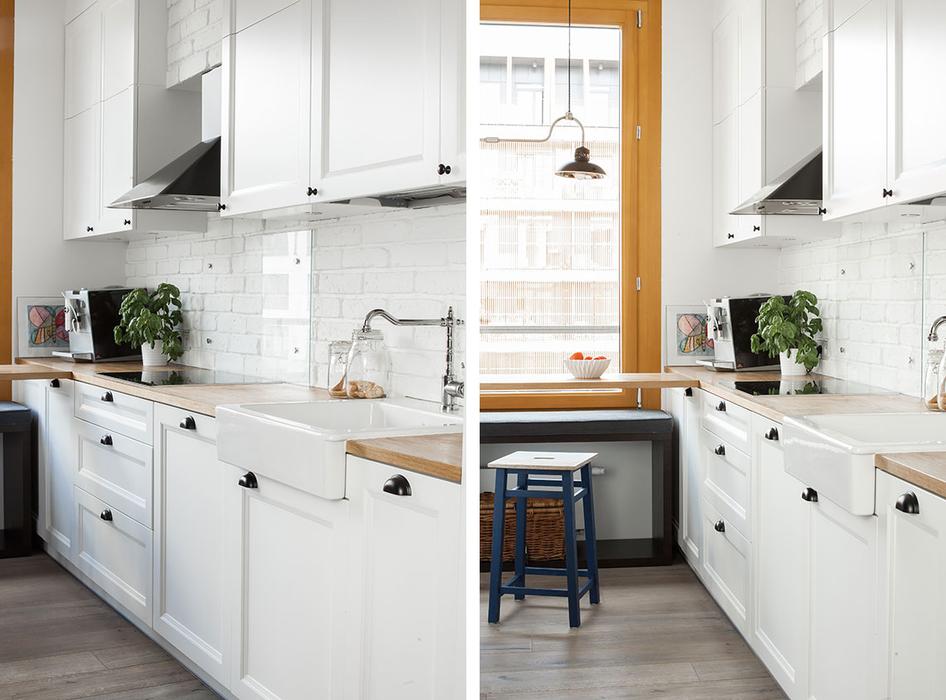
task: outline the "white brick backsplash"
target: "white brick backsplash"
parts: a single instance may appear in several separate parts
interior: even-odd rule
[[[166,82],[168,88],[195,77],[220,64],[222,52],[221,42],[225,32],[223,13],[223,0],[167,0],[168,13],[167,48],[167,65]]]
[[[131,242],[127,248],[126,271],[128,285],[152,287],[167,280],[181,286],[184,305],[185,356],[181,360],[187,364],[321,386],[326,384],[328,342],[348,338],[371,308],[382,307],[399,317],[434,318],[445,316],[449,304],[462,317],[465,291],[465,208],[453,206],[419,211],[395,211],[322,224],[311,230],[266,233],[267,225],[255,220],[223,220],[211,215],[207,234],[160,236]],[[391,352],[393,377],[389,393],[438,400],[444,367],[445,331],[439,328],[395,328],[377,321]],[[287,223],[273,222],[268,225],[284,230]],[[457,346],[462,348],[462,331]]]

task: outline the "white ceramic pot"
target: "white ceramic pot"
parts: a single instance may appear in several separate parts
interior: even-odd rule
[[[782,376],[803,376],[808,373],[804,365],[796,362],[795,359],[796,349],[788,350],[779,354],[781,373]]]
[[[142,359],[142,363],[144,367],[163,366],[168,363],[168,358],[164,353],[162,341],[155,341],[153,349],[148,343],[143,344],[141,348]]]

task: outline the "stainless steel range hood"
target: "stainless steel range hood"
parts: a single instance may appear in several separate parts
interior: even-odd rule
[[[822,151],[819,149],[803,159],[730,213],[737,215],[820,215],[824,213],[822,206],[822,186],[823,182],[822,159]]]

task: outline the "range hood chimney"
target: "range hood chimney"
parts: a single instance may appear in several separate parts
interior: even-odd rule
[[[108,208],[125,209],[149,209],[217,212],[220,199],[221,71],[218,67],[202,76],[201,142],[191,148],[110,204]]]

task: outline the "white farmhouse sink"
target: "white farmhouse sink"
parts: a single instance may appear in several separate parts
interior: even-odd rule
[[[786,417],[783,426],[783,440],[786,471],[821,494],[857,515],[868,515],[874,512],[875,488],[874,455],[884,453],[946,450],[946,414],[923,412],[918,413],[864,414],[844,414]]]
[[[339,499],[345,496],[345,442],[350,439],[462,432],[462,416],[443,414],[437,406],[407,399],[351,400],[335,400],[309,402],[271,403],[220,406],[217,410],[218,439],[217,446],[218,457],[223,461],[325,498]]]

